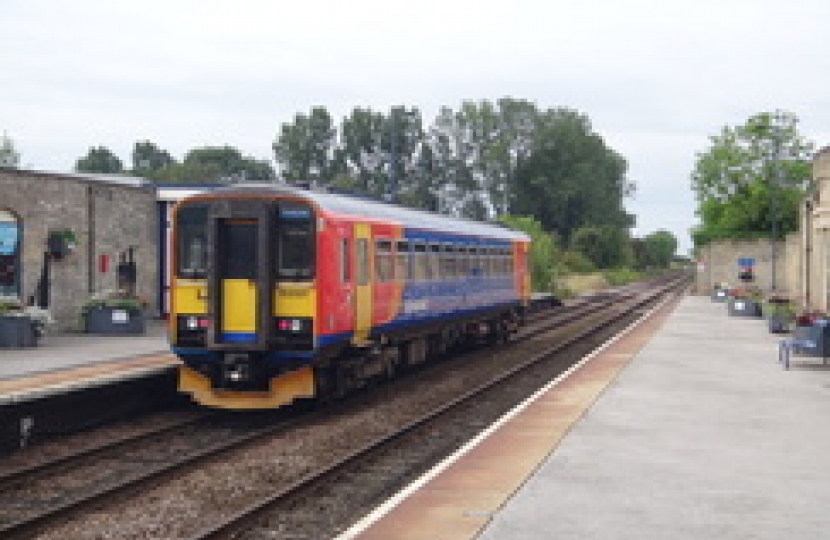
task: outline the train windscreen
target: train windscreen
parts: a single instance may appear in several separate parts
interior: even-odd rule
[[[181,207],[177,212],[176,231],[177,253],[177,276],[190,279],[204,279],[207,274],[207,227],[208,209],[206,204],[192,204]]]
[[[303,280],[312,278],[314,273],[314,253],[315,249],[313,212],[309,206],[295,203],[280,203],[278,212],[277,245],[277,275],[279,279],[296,280]]]

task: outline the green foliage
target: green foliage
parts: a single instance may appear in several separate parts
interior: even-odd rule
[[[124,172],[124,168],[122,162],[114,153],[104,146],[90,148],[86,156],[80,158],[76,161],[75,168],[76,172],[82,172],[108,174],[119,174]]]
[[[335,167],[332,162],[336,133],[331,117],[325,107],[314,107],[308,116],[301,113],[296,114],[292,123],[282,124],[277,141],[272,144],[277,162],[281,165],[282,171],[281,175],[283,180],[290,183],[308,183],[322,185],[330,185]]]
[[[22,304],[19,298],[15,296],[10,296],[0,295],[0,315],[6,315],[12,313],[19,313],[23,308]]]
[[[20,159],[20,155],[17,151],[13,141],[9,138],[4,131],[3,134],[0,138],[0,166],[15,168],[19,166]]]
[[[625,179],[627,164],[621,156],[607,146],[601,136],[593,132],[589,119],[578,112],[568,109],[553,109],[537,115],[529,155],[518,164],[515,181],[515,199],[511,208],[512,212],[536,216],[547,230],[554,231],[569,244],[575,231],[584,226],[606,227],[624,230],[633,225],[633,218],[623,210],[623,198],[633,192],[634,186]]]
[[[160,148],[155,144],[146,140],[135,142],[132,154],[132,161],[133,173],[139,176],[152,177],[158,174],[166,168],[176,164],[176,160],[167,151]]]
[[[81,315],[84,316],[94,309],[107,308],[125,311],[132,315],[137,315],[141,313],[145,307],[144,302],[137,298],[128,296],[122,291],[105,291],[89,298],[81,307]]]
[[[578,229],[574,232],[570,247],[586,256],[597,268],[604,269],[629,266],[633,260],[633,253],[627,233],[621,229],[610,226],[597,227],[592,225]]]
[[[186,183],[194,184],[216,183],[240,181],[274,181],[277,175],[269,162],[243,156],[238,149],[228,146],[220,147],[203,147],[190,150],[181,163],[167,161],[168,154],[164,151],[154,152],[154,163],[160,163],[161,167],[143,174],[161,183]]]
[[[611,286],[621,286],[633,282],[638,281],[642,279],[642,274],[635,270],[628,268],[616,268],[603,271],[603,275],[607,281]]]
[[[560,253],[560,262],[564,271],[570,273],[587,274],[596,271],[596,265],[583,254],[578,251],[567,250]]]
[[[799,202],[811,187],[811,156],[813,144],[805,140],[797,130],[798,119],[794,114],[781,111],[760,113],[751,117],[741,126],[723,128],[719,135],[710,137],[711,145],[706,151],[698,154],[691,181],[698,203],[697,212],[701,219],[701,225],[691,232],[696,246],[702,245],[714,239],[733,239],[769,237],[775,228],[778,239],[797,229],[798,209]]]
[[[542,292],[555,292],[555,280],[557,273],[557,251],[554,239],[551,235],[543,230],[541,224],[532,217],[504,215],[499,217],[499,222],[515,230],[522,231],[531,237],[531,247],[529,259],[529,264],[531,276],[532,290]]]
[[[663,230],[659,230],[642,238],[642,247],[639,253],[635,254],[636,261],[638,268],[668,268],[673,260],[676,252],[678,243],[676,237],[670,232]]]

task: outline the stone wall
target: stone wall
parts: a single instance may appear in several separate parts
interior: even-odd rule
[[[152,185],[139,179],[126,177],[122,178],[75,174],[59,174],[0,168],[0,208],[9,210],[18,216],[22,225],[22,297],[26,299],[35,292],[44,264],[44,257],[49,231],[70,230],[77,236],[77,244],[73,252],[61,260],[51,260],[50,310],[60,330],[78,328],[80,307],[92,294],[116,287],[116,269],[119,254],[134,245],[137,265],[137,294],[155,306],[158,273],[156,197]],[[99,264],[101,255],[107,255],[109,264],[106,271],[102,272]]]
[[[702,248],[699,254],[700,262],[696,276],[696,291],[700,294],[709,295],[716,283],[727,283],[731,288],[744,284],[739,279],[740,270],[739,259],[754,259],[753,267],[755,279],[751,284],[767,291],[772,289],[773,283],[772,261],[773,255],[772,242],[769,238],[755,240],[727,240],[712,242]],[[776,241],[775,246],[775,289],[783,293],[792,294],[796,291],[792,265],[786,260],[790,253],[798,248],[790,245],[798,240],[796,239],[785,241]]]

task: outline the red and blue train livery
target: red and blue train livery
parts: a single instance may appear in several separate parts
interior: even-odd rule
[[[174,208],[169,335],[173,351],[182,359],[178,387],[202,405],[234,409],[277,408],[300,398],[334,398],[361,387],[372,379],[390,377],[400,368],[417,364],[470,340],[504,341],[520,326],[529,302],[530,283],[527,265],[529,238],[522,233],[491,224],[453,218],[346,195],[305,190],[285,185],[242,183],[184,199]]]

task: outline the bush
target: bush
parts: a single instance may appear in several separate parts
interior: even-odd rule
[[[604,271],[603,274],[605,278],[611,286],[618,286],[625,285],[632,282],[638,281],[642,279],[642,275],[640,272],[627,268],[618,268]]]
[[[577,251],[564,251],[560,255],[561,264],[566,272],[570,272],[584,274],[594,272],[596,268],[593,262],[588,259],[585,255]]]

